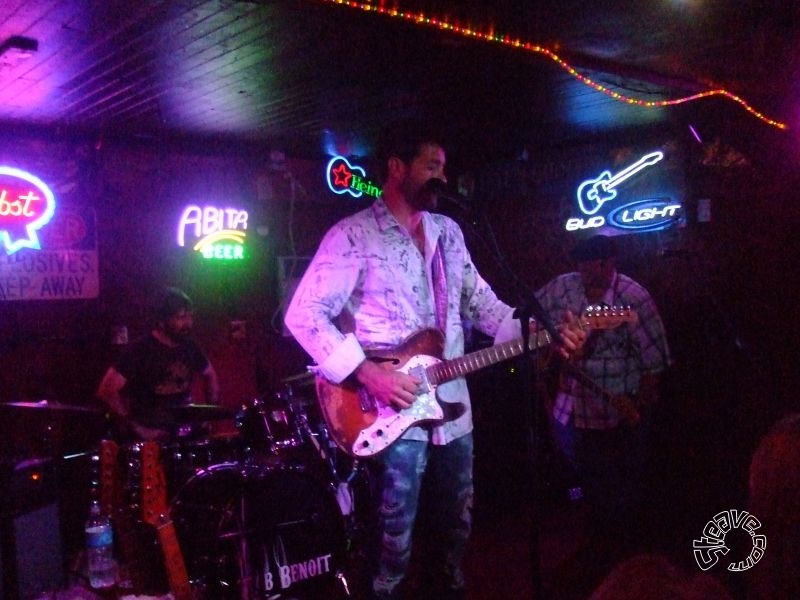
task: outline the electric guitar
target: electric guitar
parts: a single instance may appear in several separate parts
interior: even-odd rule
[[[138,488],[139,482],[131,482],[135,473],[129,472],[124,483],[120,467],[120,448],[114,440],[102,440],[99,447],[100,487],[100,501],[102,512],[111,518],[122,561],[128,572],[134,589],[144,589],[153,576],[148,571],[147,557],[150,549],[138,533],[136,520],[131,508],[139,502],[134,497],[133,488]],[[134,470],[134,465],[129,465],[129,470]]]
[[[165,476],[160,460],[160,445],[153,441],[142,442],[142,469],[141,478],[142,498],[142,516],[144,521],[155,527],[161,547],[170,588],[175,600],[192,600],[193,595],[182,553],[176,534],[174,525],[169,516],[169,510],[167,505]]]
[[[352,457],[361,458],[373,456],[387,448],[414,425],[429,422],[441,422],[457,418],[465,410],[461,403],[440,403],[435,396],[437,386],[448,381],[522,354],[525,350],[522,338],[495,345],[451,360],[441,360],[445,343],[442,333],[436,329],[423,329],[411,335],[395,348],[368,354],[368,358],[386,369],[394,369],[412,375],[421,381],[415,400],[409,408],[400,410],[377,401],[351,377],[336,385],[320,376],[316,378],[317,397],[332,438],[339,448]],[[570,325],[585,329],[608,329],[638,320],[636,314],[630,308],[608,307],[589,307]],[[529,348],[534,350],[552,343],[548,331],[538,331],[529,341]]]
[[[619,185],[626,180],[643,169],[656,163],[663,159],[663,152],[657,151],[646,155],[613,176],[610,171],[603,171],[597,178],[584,181],[577,190],[577,198],[581,211],[588,216],[597,212],[604,203],[616,197],[617,193],[613,188]]]
[[[584,387],[588,389],[601,398],[617,410],[623,420],[631,425],[635,425],[639,423],[641,416],[639,411],[633,399],[626,395],[617,395],[613,394],[599,384],[584,371],[570,361],[562,358],[559,362],[559,366],[563,372],[569,375],[575,379]]]

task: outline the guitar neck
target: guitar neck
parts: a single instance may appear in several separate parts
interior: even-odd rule
[[[567,372],[583,386],[611,403],[614,399],[614,395],[599,384],[580,368],[567,360],[563,358],[560,362],[563,369]]]
[[[428,367],[426,371],[429,381],[435,385],[475,372],[484,368],[518,356],[525,352],[524,342],[523,338],[512,340],[470,353],[458,358],[444,361]],[[552,340],[549,334],[545,329],[531,336],[529,343],[530,350],[535,350],[550,344]]]
[[[192,600],[192,591],[183,557],[172,521],[166,519],[156,527],[159,540],[161,547],[170,588],[176,600]]]
[[[171,591],[176,600],[191,600],[192,592],[181,549],[178,541],[173,523],[169,518],[166,497],[166,487],[164,473],[160,458],[160,447],[157,442],[149,441],[142,444],[143,463],[141,477],[141,486],[144,491],[142,502],[142,512],[143,520],[156,527],[158,537],[164,559],[165,568],[169,582]]]
[[[619,412],[620,416],[626,421],[634,425],[640,421],[641,416],[638,408],[629,396],[623,394],[619,395],[614,395],[590,377],[589,375],[576,365],[564,359],[560,360],[563,370],[577,381],[585,388],[591,391],[601,398]]]

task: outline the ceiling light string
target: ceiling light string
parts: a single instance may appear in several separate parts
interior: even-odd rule
[[[620,102],[641,107],[654,108],[663,108],[714,96],[721,96],[738,104],[753,116],[772,126],[784,130],[789,128],[787,124],[770,118],[750,105],[742,98],[722,88],[704,91],[683,97],[669,100],[644,100],[624,95],[584,75],[551,50],[539,45],[514,39],[509,36],[482,32],[428,16],[421,12],[405,12],[396,8],[388,8],[382,0],[377,4],[352,0],[320,0],[325,2],[405,20],[420,25],[428,26],[455,33],[465,37],[479,39],[543,55],[549,58],[576,79],[595,90],[604,94]]]

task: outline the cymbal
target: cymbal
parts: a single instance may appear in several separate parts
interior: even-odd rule
[[[202,421],[221,420],[235,417],[236,411],[226,407],[210,404],[190,404],[173,408],[173,413],[179,421]]]
[[[42,411],[58,411],[81,412],[97,414],[103,414],[103,411],[87,407],[63,404],[57,401],[47,400],[41,400],[39,401],[23,401],[0,404],[0,407],[5,406],[17,408],[32,409]]]

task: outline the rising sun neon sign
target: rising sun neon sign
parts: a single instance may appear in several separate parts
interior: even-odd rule
[[[23,248],[40,249],[41,245],[37,232],[51,220],[55,211],[55,198],[49,187],[39,178],[25,171],[12,167],[0,166],[0,237],[8,255],[12,254]]]

